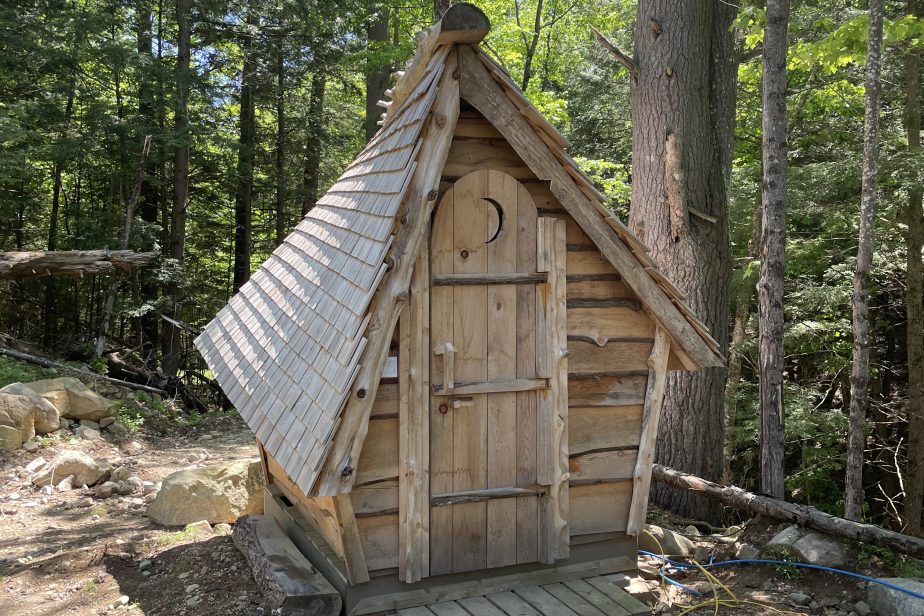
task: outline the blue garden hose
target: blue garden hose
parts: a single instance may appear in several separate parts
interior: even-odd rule
[[[664,556],[643,550],[638,550],[640,554],[651,556],[680,569],[692,569],[707,568],[738,564],[754,564],[787,565],[803,568],[819,570],[848,576],[896,590],[924,601],[924,594],[910,590],[889,582],[854,572],[839,569],[825,566],[797,562],[759,559],[737,559],[703,564],[698,566],[674,561]],[[703,596],[701,592],[697,591],[661,574],[661,577],[670,583],[696,595]]]

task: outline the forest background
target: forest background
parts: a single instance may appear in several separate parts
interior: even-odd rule
[[[416,32],[432,23],[435,7],[430,1],[313,0],[9,0],[0,5],[0,251],[118,248],[145,135],[153,136],[130,236],[130,248],[160,253],[154,265],[120,279],[109,343],[131,361],[194,381],[205,369],[192,344],[192,332],[215,314],[350,162],[373,131],[391,74],[412,54]],[[851,0],[793,1],[789,26],[786,85],[789,164],[787,200],[784,323],[785,498],[843,514],[851,363],[851,284],[856,261],[863,143],[867,4]],[[919,54],[924,28],[915,1],[885,2],[880,111],[879,200],[871,281],[870,398],[865,439],[864,518],[885,526],[903,529],[909,434],[908,289],[921,295],[920,281],[909,279],[908,220],[920,219],[921,152],[909,145],[908,118],[921,111],[910,108],[908,58]],[[483,45],[572,144],[571,152],[623,220],[629,217],[632,143],[629,72],[592,35],[593,26],[631,55],[638,6],[628,0],[476,0],[494,25]],[[756,284],[761,202],[761,63],[766,12],[761,3],[742,0],[732,27],[738,63],[733,157],[728,206],[731,278],[727,330],[730,341],[725,402],[725,480],[745,488],[759,489]],[[0,292],[0,329],[7,341],[106,369],[105,360],[90,361],[112,279],[94,274],[78,278],[46,277],[5,283]]]

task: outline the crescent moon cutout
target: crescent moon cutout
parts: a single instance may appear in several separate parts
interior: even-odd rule
[[[497,212],[498,220],[498,225],[497,229],[491,238],[484,243],[491,243],[497,239],[501,232],[504,222],[504,214],[502,206],[497,201],[492,198],[484,197],[483,200],[486,201],[494,207]]]

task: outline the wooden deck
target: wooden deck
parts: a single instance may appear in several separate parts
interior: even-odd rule
[[[604,575],[547,584],[527,586],[507,591],[493,593],[398,610],[398,616],[638,616],[651,613],[651,609],[633,597],[612,581],[608,575]]]

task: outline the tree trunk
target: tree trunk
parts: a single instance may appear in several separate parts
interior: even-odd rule
[[[246,22],[248,26],[246,37],[242,44],[243,58],[240,99],[239,130],[239,139],[235,209],[233,291],[235,292],[250,278],[251,262],[251,247],[252,205],[255,127],[254,82],[256,70],[256,51],[255,32],[257,24],[256,3],[250,1],[247,11]]]
[[[632,79],[631,102],[633,122],[633,174],[630,227],[651,248],[653,257],[668,276],[687,296],[691,308],[704,321],[724,350],[727,344],[728,283],[730,274],[727,217],[727,179],[730,175],[736,87],[737,60],[731,28],[737,10],[734,4],[705,1],[639,0],[635,37],[637,79]],[[671,372],[659,428],[659,462],[717,480],[723,472],[723,402],[725,369],[712,367],[695,373]],[[654,491],[654,500],[690,518],[713,517],[715,507],[693,495],[660,487]],[[715,218],[715,222],[687,214],[691,209]]]
[[[921,303],[924,292],[924,280],[922,276],[922,247],[924,243],[924,222],[922,218],[922,189],[915,172],[909,180],[908,202],[906,211],[907,237],[907,261],[905,298],[907,314],[906,339],[909,380],[908,421],[908,443],[907,466],[905,482],[906,492],[903,509],[907,533],[920,535],[922,528],[922,501],[924,497],[924,308]],[[917,47],[908,50],[905,57],[907,133],[909,155],[913,157],[920,154],[921,139],[920,65]],[[921,10],[918,0],[908,0],[908,14],[921,16]]]
[[[789,0],[768,0],[767,7],[763,59],[762,92],[763,117],[762,122],[762,145],[763,153],[761,261],[758,289],[759,333],[760,431],[760,485],[763,492],[777,498],[784,498],[783,462],[784,442],[783,364],[783,310],[785,254],[787,162],[786,72],[788,42]]]
[[[743,357],[741,349],[746,337],[752,299],[755,293],[754,274],[752,265],[757,258],[762,226],[762,190],[758,195],[752,216],[751,231],[744,264],[735,297],[735,307],[731,341],[729,345],[727,365],[727,375],[725,393],[725,441],[723,483],[731,483],[731,472],[730,465],[732,453],[730,446],[729,432],[735,426],[736,403],[738,390],[740,385]]]
[[[141,66],[138,75],[138,112],[141,135],[157,135],[159,141],[162,135],[158,129],[157,109],[155,103],[154,79],[155,61],[152,49],[152,0],[136,0],[136,33],[137,51]],[[147,224],[152,226],[158,223],[160,196],[160,189],[157,179],[157,149],[144,165],[142,184],[138,207],[138,217]],[[139,334],[139,343],[150,349],[156,348],[159,335],[159,317],[153,310],[138,318]],[[140,285],[140,297],[144,303],[154,303],[158,297],[158,284],[151,276],[144,276]],[[146,250],[154,242],[146,242]]]
[[[865,420],[868,402],[870,324],[868,314],[869,292],[869,278],[873,253],[875,210],[877,205],[879,137],[880,52],[883,26],[883,0],[869,0],[869,27],[865,91],[865,113],[862,183],[857,260],[851,301],[853,312],[853,358],[850,381],[850,397],[847,458],[845,484],[845,518],[858,521],[863,515],[864,494],[862,477],[865,443]]]
[[[833,535],[858,540],[919,557],[924,557],[924,540],[901,534],[872,525],[859,523],[834,516],[806,505],[791,503],[767,496],[751,493],[734,486],[722,486],[695,476],[656,464],[653,469],[652,477],[654,481],[685,490],[693,491],[724,504],[748,512],[794,523]]]
[[[185,230],[189,175],[189,161],[188,106],[190,70],[191,24],[192,0],[176,0],[176,16],[178,27],[176,73],[176,103],[174,123],[174,130],[179,143],[174,154],[174,196],[171,215],[169,254],[182,269],[185,253]],[[180,358],[180,329],[168,322],[164,327],[164,342],[163,365],[164,372],[169,376],[176,375]],[[182,291],[178,281],[172,281],[168,284],[167,293],[171,299],[171,308],[167,311],[174,320],[179,320],[182,316],[181,306]]]
[[[365,139],[367,143],[379,129],[378,124],[382,111],[376,103],[383,99],[391,77],[391,65],[374,56],[389,42],[389,11],[384,2],[372,17],[367,29],[368,46],[372,57],[367,61],[366,74],[365,125]]]
[[[543,0],[538,0],[536,10],[534,21],[533,28],[528,37],[524,32],[524,41],[526,45],[525,52],[523,75],[521,82],[521,89],[525,92],[527,89],[533,73],[532,67],[542,28]]]
[[[277,58],[277,104],[276,108],[277,116],[277,135],[275,167],[276,183],[275,232],[275,243],[278,247],[285,238],[288,228],[288,224],[285,205],[285,188],[286,184],[285,167],[285,147],[286,143],[285,126],[285,58],[281,42]]]
[[[326,85],[326,74],[319,68],[312,77],[305,145],[301,215],[305,216],[318,200],[320,187],[320,168],[321,158],[324,142],[324,104]]]

